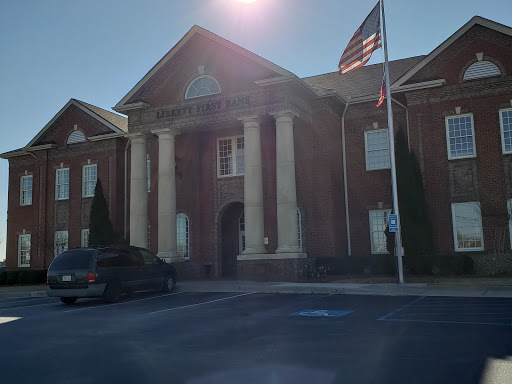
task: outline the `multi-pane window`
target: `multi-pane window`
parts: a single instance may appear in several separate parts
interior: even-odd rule
[[[97,177],[97,165],[96,164],[92,165],[85,165],[83,168],[83,180],[82,184],[83,197],[90,197],[94,196],[94,190],[96,185]]]
[[[246,246],[245,239],[245,217],[244,212],[242,212],[239,218],[239,254],[243,254],[242,253],[245,249],[245,244]]]
[[[28,205],[32,205],[32,196],[33,182],[33,178],[32,174],[27,176],[22,176],[20,180],[20,205],[24,206]]]
[[[499,111],[500,113],[500,121],[502,140],[502,149],[503,153],[512,153],[512,109],[504,109]]]
[[[220,93],[221,91],[219,84],[216,79],[210,76],[205,75],[198,78],[194,79],[187,89],[186,94],[186,99],[216,94]]]
[[[81,232],[81,247],[88,247],[89,245],[89,238],[90,230],[88,229],[82,229]]]
[[[18,239],[18,266],[21,267],[26,267],[30,266],[31,246],[31,235],[27,234],[29,235],[20,235]]]
[[[178,213],[176,216],[177,243],[177,255],[180,257],[189,258],[189,220],[186,214],[182,213]]]
[[[475,147],[473,123],[473,117],[470,113],[466,115],[461,115],[449,117],[446,117],[446,129],[448,153],[448,159],[475,157]]]
[[[244,139],[243,135],[238,137],[224,138],[218,140],[218,177],[240,175],[244,173]]]
[[[57,169],[56,172],[56,199],[59,200],[64,200],[69,198],[69,169]]]
[[[385,232],[387,225],[387,218],[391,211],[392,210],[370,210],[369,213],[370,230],[371,246],[371,254],[387,253],[386,242],[386,237]]]
[[[484,249],[483,238],[483,232],[480,207],[480,202],[469,202],[467,203],[458,203],[452,204],[452,214],[455,251],[478,251]]]
[[[68,231],[55,231],[54,238],[54,256],[56,256],[62,252],[68,249]]]
[[[390,168],[389,145],[388,134],[388,130],[384,129],[384,130],[365,131],[366,159],[366,170],[372,170],[385,169]]]

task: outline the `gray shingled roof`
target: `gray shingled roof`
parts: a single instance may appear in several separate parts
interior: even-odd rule
[[[125,117],[109,111],[103,109],[87,103],[76,99],[72,99],[74,100],[90,110],[94,113],[106,120],[118,128],[128,133],[128,119]]]
[[[314,88],[319,89],[334,89],[342,96],[347,99],[378,94],[380,90],[383,74],[383,63],[363,67],[343,75],[339,75],[338,72],[334,72],[316,76],[301,79]],[[390,68],[390,80],[391,84],[426,56],[418,56],[389,62]]]

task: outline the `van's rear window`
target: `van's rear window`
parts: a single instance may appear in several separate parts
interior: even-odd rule
[[[84,269],[88,269],[90,264],[91,259],[97,251],[93,250],[69,250],[62,253],[55,258],[51,265],[51,270],[65,270]]]

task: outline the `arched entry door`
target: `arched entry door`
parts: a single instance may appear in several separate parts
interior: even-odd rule
[[[221,248],[222,270],[222,277],[232,278],[236,277],[237,263],[237,256],[244,250],[239,248],[244,246],[243,238],[244,240],[243,231],[241,234],[240,229],[244,230],[243,223],[243,211],[244,207],[242,203],[238,202],[235,202],[228,205],[223,211],[221,221],[221,239],[222,243]]]

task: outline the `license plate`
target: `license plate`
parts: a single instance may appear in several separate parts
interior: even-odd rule
[[[62,276],[62,281],[65,282],[70,282],[71,280],[71,276],[69,275],[66,275]]]

